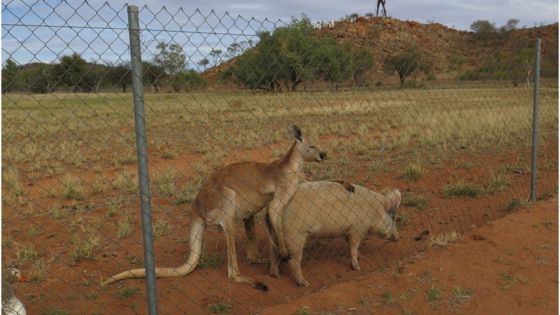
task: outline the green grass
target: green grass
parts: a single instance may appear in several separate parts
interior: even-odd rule
[[[521,200],[516,198],[513,198],[508,202],[506,206],[506,210],[510,211],[521,208],[527,206],[527,202]]]
[[[421,210],[426,208],[429,202],[427,198],[425,196],[411,192],[404,192],[403,196],[402,205],[406,207],[411,207],[416,208]]]
[[[440,300],[441,298],[441,292],[438,288],[432,287],[427,292],[427,298],[429,302],[436,302]]]
[[[483,190],[477,186],[473,184],[467,183],[461,180],[454,183],[446,185],[444,188],[444,192],[445,196],[450,197],[457,197],[461,196],[474,197],[482,196]]]
[[[502,172],[493,172],[489,177],[486,190],[491,194],[504,191],[508,189],[511,183],[509,176]]]
[[[227,313],[231,310],[232,306],[231,304],[223,302],[218,303],[212,304],[208,306],[208,311],[211,313]]]
[[[34,245],[32,244],[31,244],[19,247],[16,251],[16,262],[20,265],[26,264],[27,263],[32,262],[36,259],[37,259],[38,255]]]
[[[408,182],[414,182],[420,179],[422,176],[424,172],[421,166],[417,164],[411,164],[406,167],[401,175],[401,179],[402,178]]]
[[[500,286],[500,289],[504,290],[508,290],[517,282],[517,278],[512,274],[508,272],[504,272],[500,274],[500,277],[504,285]]]
[[[85,193],[82,180],[78,178],[72,177],[65,177],[62,182],[63,190],[63,194],[67,199],[76,200],[84,200],[85,196]]]
[[[389,306],[394,304],[395,302],[394,298],[391,292],[389,291],[384,291],[382,294],[382,303],[385,305]]]
[[[120,289],[118,293],[117,294],[118,298],[122,300],[127,299],[139,293],[139,289],[130,287],[125,287],[121,289]]]
[[[208,254],[204,254],[204,252],[201,256],[199,263],[196,267],[201,269],[208,268],[217,268],[223,264],[224,258],[221,254],[213,254],[215,253]]]

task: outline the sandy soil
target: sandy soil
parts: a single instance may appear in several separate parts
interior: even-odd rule
[[[490,223],[461,236],[456,243],[443,248],[432,248],[425,253],[411,258],[402,264],[384,272],[371,272],[352,281],[338,284],[302,298],[265,309],[262,314],[445,314],[449,313],[464,314],[555,314],[558,309],[558,199],[554,198]]]

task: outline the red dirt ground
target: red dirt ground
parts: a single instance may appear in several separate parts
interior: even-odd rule
[[[338,284],[302,298],[265,309],[263,314],[375,314],[445,314],[449,313],[464,314],[555,314],[558,308],[558,199],[537,202],[534,206],[490,223],[461,236],[456,243],[443,248],[434,248],[421,255],[411,258],[394,270],[387,272],[371,272],[352,281]],[[469,297],[457,298],[453,293],[457,287],[474,289]],[[428,291],[432,288],[439,290],[441,294],[439,300],[428,302]],[[389,303],[389,293],[393,301]]]
[[[238,228],[237,247],[241,272],[267,284],[271,291],[264,292],[227,280],[226,264],[222,262],[213,268],[200,268],[186,277],[157,280],[159,309],[161,314],[205,314],[211,304],[222,303],[231,304],[230,314],[273,312],[284,314],[300,310],[307,304],[312,312],[324,310],[346,314],[351,307],[351,312],[403,312],[407,314],[444,313],[457,310],[461,313],[471,313],[470,307],[483,305],[472,312],[482,312],[487,305],[482,303],[484,296],[492,296],[488,303],[495,301],[494,307],[513,307],[519,300],[523,307],[535,306],[548,311],[556,308],[557,272],[551,268],[557,265],[557,209],[555,201],[541,202],[535,211],[543,207],[549,208],[548,217],[544,211],[522,227],[508,221],[526,212],[507,211],[507,204],[514,198],[522,200],[527,198],[529,175],[524,169],[509,169],[510,186],[507,190],[478,198],[460,197],[443,197],[443,186],[461,179],[483,187],[492,171],[504,166],[524,164],[520,158],[530,156],[525,152],[514,154],[465,155],[425,166],[425,174],[417,181],[409,184],[395,170],[402,169],[402,161],[387,161],[385,165],[390,171],[367,178],[369,160],[360,161],[364,168],[351,180],[375,190],[385,186],[397,187],[404,192],[412,192],[428,197],[429,203],[425,210],[402,206],[399,212],[408,216],[408,223],[400,229],[402,240],[396,243],[387,243],[373,238],[365,242],[360,249],[361,272],[353,271],[349,266],[348,248],[343,239],[310,242],[301,267],[311,287],[297,288],[285,271],[279,279],[269,278],[267,264],[251,265],[246,262],[243,230]],[[131,280],[101,288],[98,283],[113,273],[141,266],[142,249],[139,218],[133,216],[132,225],[136,227],[130,237],[116,239],[117,222],[124,216],[107,217],[107,208],[87,209],[57,221],[44,213],[23,217],[14,209],[3,207],[3,237],[8,235],[20,244],[34,244],[38,257],[44,258],[50,266],[44,279],[19,285],[16,292],[27,303],[29,313],[41,314],[50,309],[62,309],[71,314],[146,314],[145,284],[140,280]],[[188,205],[177,206],[162,198],[154,198],[155,210],[167,209],[169,222],[173,228],[171,234],[155,239],[156,266],[177,266],[183,264],[188,254]],[[101,222],[98,233],[104,237],[100,247],[94,254],[95,258],[73,262],[70,256],[72,245],[68,228],[77,215],[83,216],[85,223]],[[414,236],[426,229],[432,234],[454,231],[464,234],[458,244],[443,250],[431,250],[427,259],[420,259],[428,240],[414,241]],[[223,237],[220,231],[207,230],[204,235],[205,252],[213,253],[226,260]],[[557,192],[558,174],[555,163],[539,172],[540,192]],[[452,301],[451,296],[455,285],[475,290],[471,298]],[[426,291],[433,286],[442,292],[439,302],[426,303]],[[505,219],[478,230],[480,242],[471,240],[472,229],[505,216]],[[511,224],[499,230],[510,237],[513,251],[503,239],[496,239],[501,221]],[[251,159],[270,161],[270,149],[265,153],[256,151],[249,154]],[[267,255],[266,237],[261,229],[258,235],[261,255]],[[392,294],[393,306],[383,306],[381,294],[386,290]],[[547,278],[546,289],[525,295],[533,285],[540,285]],[[556,141],[542,151],[557,157]],[[4,261],[14,259],[14,249],[3,250]],[[46,210],[55,198],[38,197]],[[124,287],[138,290],[131,297],[122,297]],[[489,280],[501,296],[487,287],[477,287]],[[184,156],[167,163],[175,165],[184,159],[190,161],[194,156]],[[475,166],[466,169],[458,166],[465,161],[473,161]],[[447,264],[442,263],[446,254],[455,259]],[[496,297],[513,299],[506,306]],[[527,248],[534,248],[533,253],[522,260]],[[34,234],[28,232],[31,227],[40,227],[39,232]],[[509,287],[502,278],[509,278],[514,283]],[[89,202],[108,196],[97,194]],[[134,214],[137,210],[135,202],[129,209]],[[485,260],[469,263],[470,257]],[[189,163],[181,171],[190,172]],[[451,282],[451,274],[455,274],[455,282]],[[456,249],[463,251],[452,255]]]

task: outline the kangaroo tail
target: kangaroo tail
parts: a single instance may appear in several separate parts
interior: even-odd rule
[[[195,268],[200,260],[202,243],[202,236],[205,226],[204,220],[200,217],[195,217],[191,223],[190,236],[190,252],[186,263],[181,266],[173,268],[155,268],[156,278],[165,277],[175,277],[184,276],[192,272]],[[134,278],[145,278],[146,274],[145,268],[141,268],[137,269],[134,269],[122,272],[112,276],[100,285],[105,286],[117,281]]]

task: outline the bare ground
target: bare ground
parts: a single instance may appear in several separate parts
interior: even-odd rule
[[[443,248],[433,248],[424,253],[408,259],[403,263],[388,270],[368,273],[350,282],[341,283],[304,297],[265,309],[262,314],[449,314],[552,314],[558,311],[558,198],[553,198],[490,223],[463,235],[455,243]]]

